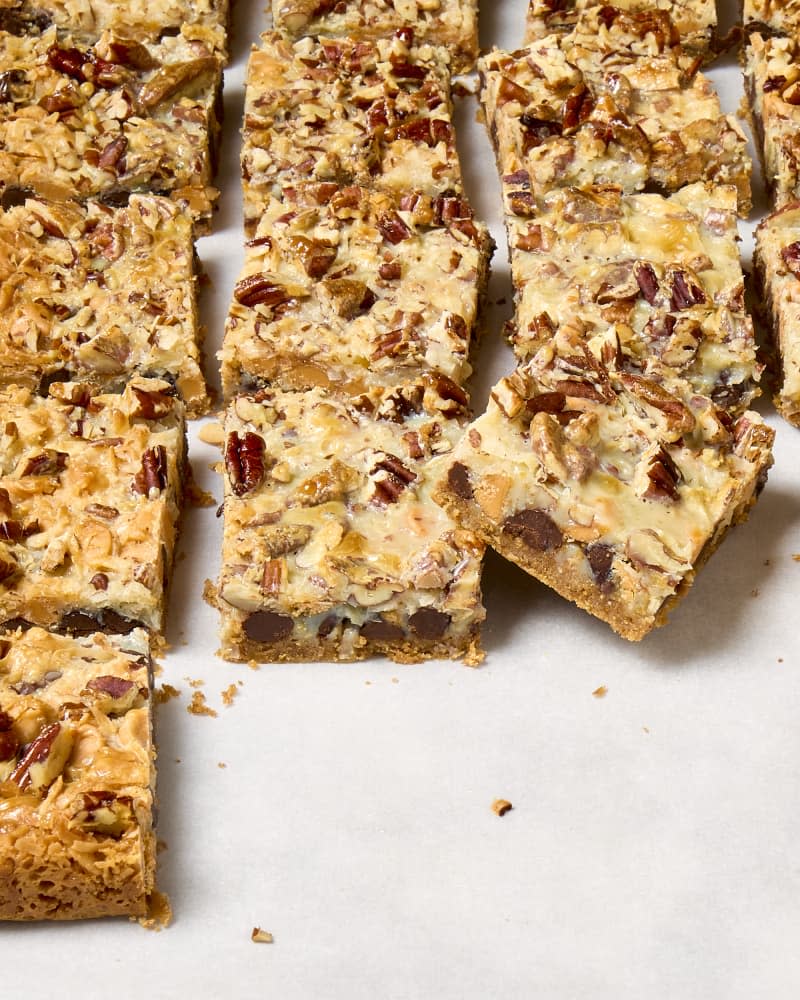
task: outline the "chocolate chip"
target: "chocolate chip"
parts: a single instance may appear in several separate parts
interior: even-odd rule
[[[445,613],[430,607],[424,607],[415,612],[409,619],[410,628],[419,638],[433,640],[441,638],[449,627],[451,620],[451,616]]]
[[[614,554],[614,548],[606,543],[598,542],[590,545],[585,549],[585,554],[590,566],[595,580],[601,591],[605,593],[612,589],[610,578]]]
[[[392,641],[404,638],[405,633],[401,627],[379,618],[364,623],[360,629],[360,634],[364,637],[371,640],[381,640]]]
[[[244,629],[246,636],[254,641],[267,643],[280,641],[289,637],[293,630],[294,622],[290,616],[268,611],[257,611],[248,616],[244,623]]]
[[[89,635],[99,631],[108,634],[128,634],[141,623],[124,616],[110,609],[103,609],[95,616],[82,611],[74,610],[69,612],[60,619],[60,629],[74,635]]]
[[[15,186],[9,186],[4,189],[0,198],[0,208],[7,210],[24,204],[27,199],[35,195],[32,189]]]
[[[518,538],[529,548],[539,551],[547,551],[558,548],[563,542],[562,532],[550,516],[545,511],[538,509],[524,509],[504,520],[503,531],[512,536]]]
[[[469,471],[462,463],[456,462],[450,468],[448,472],[448,484],[450,488],[456,495],[465,500],[471,500],[473,496],[473,491],[470,480]]]
[[[338,618],[334,615],[328,615],[320,624],[317,631],[318,638],[325,638],[330,635],[338,623]]]

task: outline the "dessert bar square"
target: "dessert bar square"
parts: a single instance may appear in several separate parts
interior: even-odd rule
[[[192,417],[208,411],[209,401],[199,362],[198,326],[191,222],[172,201],[155,196],[132,195],[126,206],[114,207],[98,202],[54,202],[30,198],[0,214],[0,385],[16,384],[45,389],[52,380],[84,380],[94,387],[116,390],[133,374],[163,378],[174,383]]]
[[[796,0],[742,0],[742,11],[745,30],[755,30],[768,34],[772,33],[794,35],[800,26],[800,2]]]
[[[310,181],[330,181],[343,185],[355,183],[406,194],[416,190],[432,196],[461,191],[461,177],[452,122],[448,61],[444,49],[427,45],[414,47],[403,37],[359,43],[351,39],[305,39],[292,43],[268,32],[253,52],[248,66],[242,158],[246,230],[251,234],[270,196],[279,197],[284,187]]]
[[[460,658],[471,664],[480,661],[479,627],[484,615],[479,592],[483,546],[471,532],[462,530],[430,498],[431,489],[462,429],[467,399],[462,390],[442,375],[428,374],[394,389],[374,389],[354,397],[340,397],[317,388],[295,394],[266,390],[253,396],[240,396],[229,405],[225,420],[224,455],[225,496],[222,569],[217,590],[207,594],[221,611],[222,656],[237,661],[357,660],[381,653],[403,663],[433,658]]]
[[[651,185],[667,193],[700,180],[737,187],[740,214],[746,214],[750,206],[750,165],[744,134],[733,116],[722,114],[718,97],[709,80],[698,72],[688,74],[678,55],[667,46],[662,52],[647,56],[602,44],[604,39],[584,32],[574,44],[570,36],[551,35],[513,53],[496,50],[479,60],[482,80],[481,97],[502,177],[507,211],[522,215],[527,201],[558,186],[616,184],[630,194]],[[599,40],[593,49],[585,40],[591,37]]]
[[[38,195],[58,200],[99,197],[118,203],[130,192],[164,194],[202,224],[208,223],[217,193],[211,184],[218,129],[217,108],[221,82],[221,62],[209,48],[180,34],[152,44],[118,37],[106,31],[92,47],[81,49],[70,36],[50,28],[40,36],[0,35],[0,74],[7,98],[0,108],[0,185],[4,206],[20,195],[13,189],[34,190]]]
[[[761,293],[760,298],[776,355],[778,384],[774,400],[776,408],[791,423],[800,426],[800,301],[800,204],[793,203],[764,219],[757,228],[753,264]]]
[[[623,195],[618,187],[558,188],[536,200],[525,216],[508,218],[512,271],[517,299],[516,319],[510,326],[514,351],[524,361],[548,343],[556,329],[569,322],[596,351],[615,357],[618,366],[656,380],[684,378],[696,393],[710,397],[718,406],[737,411],[745,410],[756,393],[760,367],[757,363],[752,323],[744,307],[744,282],[737,243],[736,190],[729,186],[713,186],[697,182],[666,198],[657,194]]]
[[[148,897],[154,890],[156,844],[153,823],[155,772],[152,738],[152,670],[147,633],[139,628],[123,638],[97,634],[76,639],[35,628],[0,635],[0,920],[63,920],[121,915],[143,918],[148,912]]]
[[[37,397],[29,388],[13,386],[0,390],[0,624],[8,628],[24,623],[71,632],[127,632],[137,624],[161,631],[164,619],[166,585],[171,568],[187,470],[183,406],[165,381],[132,378],[121,395],[102,394],[81,383],[53,383],[46,398]]]
[[[478,52],[478,33],[477,0],[368,0],[293,0],[272,0],[273,21],[277,29],[291,37],[314,36],[350,37],[359,42],[384,38],[396,34],[448,48],[455,72],[465,72],[473,68]]]
[[[468,203],[458,196],[433,198],[412,194],[402,198],[354,186],[339,189],[327,183],[284,192],[284,198],[268,203],[253,240],[247,244],[244,269],[234,291],[221,353],[223,390],[227,399],[238,391],[275,383],[290,388],[340,385],[355,393],[367,383],[392,384],[430,368],[463,384],[471,372],[468,357],[488,271],[491,240],[485,228],[474,221]]]
[[[486,413],[475,420],[445,462],[446,471],[434,495],[457,522],[557,592],[604,621],[625,638],[636,641],[663,622],[672,606],[686,593],[700,565],[718,545],[728,527],[744,518],[766,478],[774,433],[751,410],[735,418],[678,382],[668,386],[608,366],[565,328],[532,359],[494,387]]]

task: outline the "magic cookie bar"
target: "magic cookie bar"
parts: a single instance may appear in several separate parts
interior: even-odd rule
[[[555,329],[568,322],[581,327],[583,338],[597,352],[612,352],[618,366],[658,381],[673,378],[687,379],[695,392],[710,397],[719,406],[739,412],[745,409],[755,394],[760,368],[757,364],[752,323],[744,308],[744,281],[738,253],[735,188],[695,183],[666,198],[657,194],[623,195],[617,187],[559,188],[536,200],[524,217],[508,217],[512,272],[517,298],[516,320],[511,326],[513,345],[518,358],[525,361],[551,340]]]
[[[743,0],[742,7],[744,26],[746,30],[758,31],[764,34],[782,34],[791,35],[795,34],[800,26],[800,2],[796,0]]]
[[[700,72],[687,75],[675,53],[668,49],[650,57],[617,52],[618,62],[604,58],[602,45],[595,49],[570,44],[571,36],[549,36],[511,54],[496,50],[479,61],[482,79],[481,97],[502,177],[506,204],[511,213],[522,214],[527,199],[549,192],[553,187],[615,184],[631,194],[651,184],[668,193],[700,179],[737,188],[740,212],[746,214],[750,205],[750,166],[744,134],[733,117],[721,114],[719,100],[710,82]]]
[[[800,204],[792,203],[762,221],[757,229],[753,262],[756,275],[761,288],[761,299],[778,361],[778,386],[774,401],[777,409],[791,423],[800,426],[800,327]]]
[[[90,44],[106,29],[129,39],[153,40],[185,30],[188,37],[205,43],[223,55],[227,49],[227,33],[229,13],[228,0],[127,0],[124,4],[114,0],[6,0],[0,11],[0,31],[17,35],[40,34],[52,25]]]
[[[170,394],[173,388],[166,381],[132,378],[121,395],[94,393],[83,383],[53,383],[48,399],[37,397],[27,388],[12,386],[0,392],[0,627],[26,623],[73,632],[126,632],[138,624],[160,631],[164,618],[166,585],[173,557],[186,470],[183,404]]]
[[[221,353],[223,390],[226,398],[241,390],[275,383],[287,388],[342,385],[358,392],[365,382],[395,383],[424,369],[434,369],[463,384],[471,372],[468,357],[487,276],[491,240],[484,227],[475,222],[464,198],[411,195],[401,198],[355,186],[339,189],[323,184],[304,187],[268,204],[253,240],[248,243],[243,272],[235,287]]]
[[[765,180],[776,208],[800,198],[800,106],[800,43],[796,38],[784,37],[766,38],[757,33],[749,37],[745,57],[745,84],[758,145],[762,158]]]
[[[445,474],[434,497],[466,529],[475,533],[512,561],[631,640],[638,640],[664,621],[669,610],[689,587],[699,566],[717,546],[728,527],[744,518],[767,474],[774,434],[753,411],[734,418],[677,382],[667,388],[642,376],[609,367],[579,340],[563,330],[529,362],[495,386],[486,413],[472,423],[457,448],[447,456]]]
[[[599,4],[594,0],[530,0],[527,11],[525,43],[529,43],[554,32],[567,32],[573,29],[577,19],[583,11],[592,8],[603,9],[606,20],[611,16],[610,11],[617,11],[617,16],[629,14],[639,15],[642,24],[649,20],[650,30],[664,31],[659,22],[661,13],[668,16],[674,28],[677,38],[685,49],[695,52],[706,52],[713,38],[717,23],[716,4],[711,0],[616,0],[613,6]],[[648,30],[643,27],[642,35]]]
[[[284,187],[310,181],[334,182],[341,185],[356,183],[403,193],[418,191],[432,196],[461,189],[461,177],[452,122],[448,64],[445,50],[427,45],[414,47],[403,37],[358,43],[350,39],[305,39],[292,43],[273,33],[266,33],[248,63],[242,157],[246,231],[252,232],[270,195],[279,197]]]
[[[217,192],[211,187],[212,161],[218,127],[216,108],[221,78],[220,59],[203,44],[179,35],[148,44],[104,33],[93,47],[80,50],[69,35],[59,35],[53,27],[38,37],[0,34],[0,72],[6,100],[0,105],[0,185],[4,190],[4,204],[17,193],[12,189],[32,189],[42,196],[57,199],[100,197],[120,202],[129,191],[167,195],[198,220],[207,224]]]
[[[429,496],[462,427],[467,397],[451,380],[429,373],[392,390],[373,390],[355,397],[339,397],[317,388],[297,394],[267,391],[233,400],[226,414],[224,453],[225,492],[222,570],[217,591],[211,596],[221,612],[222,656],[235,661],[355,660],[381,653],[403,663],[438,657],[480,661],[479,626],[484,616],[479,585],[482,546],[471,532],[460,530]]]
[[[416,38],[420,42],[442,46],[449,51],[454,72],[464,72],[473,68],[478,52],[477,0],[337,0],[272,0],[273,21],[277,29],[289,36],[350,37],[359,42],[385,38],[397,33]]]
[[[147,633],[139,628],[126,637],[93,636],[74,639],[33,628],[0,636],[0,920],[61,920],[121,915],[146,916],[155,873],[155,836],[153,828],[155,757],[151,737],[152,672]]]
[[[199,364],[198,329],[191,222],[173,202],[156,196],[132,195],[126,206],[116,208],[97,202],[51,202],[34,198],[0,213],[0,385],[21,384],[36,389],[56,379],[85,381],[97,388],[115,389],[133,373],[172,380],[193,417],[208,410],[209,401]]]

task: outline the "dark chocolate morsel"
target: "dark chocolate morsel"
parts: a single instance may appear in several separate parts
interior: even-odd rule
[[[613,547],[605,543],[597,542],[588,546],[585,551],[594,579],[603,592],[611,589],[610,579],[614,553]]]
[[[254,641],[267,643],[280,641],[289,637],[293,631],[294,621],[290,616],[268,611],[258,611],[249,615],[244,622],[244,630],[247,637]]]
[[[401,627],[381,619],[375,619],[370,621],[366,621],[360,628],[360,634],[364,637],[371,640],[382,640],[391,641],[403,639],[405,634]]]
[[[450,488],[456,495],[465,500],[471,500],[473,496],[473,491],[470,480],[469,472],[466,466],[459,462],[455,462],[450,468],[448,472],[448,484]]]
[[[517,537],[529,548],[539,551],[548,551],[560,547],[563,541],[563,536],[561,531],[549,514],[540,509],[524,509],[504,520],[503,531],[513,537]]]
[[[419,638],[433,640],[441,638],[449,627],[451,620],[451,616],[445,613],[430,607],[422,607],[409,618],[410,628]]]

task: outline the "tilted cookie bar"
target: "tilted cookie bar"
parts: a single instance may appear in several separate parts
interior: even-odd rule
[[[0,213],[0,385],[18,384],[38,389],[57,379],[85,381],[95,388],[117,389],[133,374],[164,378],[174,383],[192,417],[207,411],[210,402],[199,363],[198,326],[191,222],[172,201],[154,196],[132,195],[126,206],[115,208],[99,202],[51,202],[34,198]]]
[[[401,198],[355,186],[339,189],[323,183],[285,192],[282,200],[268,203],[254,238],[247,244],[244,268],[235,288],[220,355],[224,397],[271,383],[290,388],[343,385],[353,392],[372,382],[393,384],[422,370],[435,369],[463,385],[471,371],[468,358],[487,277],[492,242],[485,227],[474,221],[468,203],[458,196],[434,198],[413,194]]]
[[[791,423],[800,427],[800,305],[800,203],[794,202],[764,219],[757,227],[753,260],[754,269],[761,293],[759,297],[775,351],[777,364],[777,386],[774,400],[776,408]]]
[[[745,49],[745,84],[758,149],[761,156],[765,180],[774,205],[778,208],[800,198],[800,106],[800,41],[790,37],[765,37],[756,33],[751,35]]]
[[[221,83],[221,61],[210,49],[181,35],[165,37],[159,44],[144,43],[104,33],[92,48],[79,49],[72,38],[51,28],[40,36],[0,35],[0,73],[6,98],[0,106],[0,182],[6,205],[17,187],[54,199],[102,197],[119,203],[130,192],[164,194],[202,224],[208,222],[217,193],[211,185],[214,152],[219,126],[216,107]]]
[[[405,36],[363,43],[348,39],[305,39],[292,43],[273,33],[265,33],[248,63],[242,157],[245,228],[251,234],[270,196],[280,197],[283,187],[311,181],[335,182],[342,185],[355,183],[403,193],[419,191],[432,196],[461,190],[461,177],[453,127],[447,55],[442,48],[427,45],[413,46]]]
[[[496,50],[479,60],[482,80],[481,98],[503,181],[507,210],[520,215],[527,201],[556,187],[614,183],[630,194],[651,185],[670,193],[687,184],[703,180],[737,187],[740,214],[746,214],[750,206],[750,165],[744,134],[733,116],[722,115],[717,95],[708,79],[698,72],[687,74],[677,55],[670,48],[651,56],[627,55],[617,50],[618,59],[611,61],[602,52],[571,44],[570,37],[552,35],[512,54]]]
[[[556,329],[567,322],[581,329],[583,339],[598,353],[614,356],[618,366],[656,380],[684,378],[698,394],[709,396],[718,405],[740,413],[758,393],[756,384],[759,377],[752,323],[744,308],[744,283],[737,242],[736,191],[731,187],[695,183],[666,198],[657,194],[623,195],[617,187],[559,188],[535,201],[530,215],[508,218],[512,272],[517,298],[516,320],[510,327],[514,351],[524,361],[550,341]]]
[[[433,497],[462,525],[557,592],[604,621],[625,638],[638,640],[664,621],[671,607],[685,594],[699,566],[717,546],[728,527],[746,517],[771,464],[772,431],[751,410],[735,419],[679,382],[667,387],[635,374],[608,367],[579,340],[562,330],[548,347],[495,386],[486,413],[473,422],[446,462],[446,473]]]
[[[222,656],[237,661],[356,660],[382,653],[402,663],[434,658],[461,658],[472,664],[480,660],[479,627],[484,616],[479,583],[483,547],[470,531],[461,531],[429,495],[463,426],[467,396],[446,377],[430,373],[394,389],[374,389],[355,397],[339,397],[318,388],[298,393],[266,392],[234,399],[226,413],[224,455],[225,490],[222,568],[217,591],[209,595],[221,612]]]
[[[153,825],[155,757],[151,736],[152,670],[147,633],[139,628],[123,638],[96,634],[78,639],[35,628],[0,635],[0,920],[63,920],[121,915],[140,918],[148,913],[148,897],[154,891],[156,846]]]
[[[0,392],[0,625],[31,624],[78,633],[97,631],[126,632],[138,624],[159,631],[164,622],[166,587],[172,563],[187,470],[183,404],[170,394],[173,388],[164,381],[132,378],[121,395],[95,393],[80,383],[53,383],[48,399],[35,396],[29,389],[12,386]]]
[[[567,32],[573,29],[576,21],[582,12],[593,8],[618,11],[623,16],[630,14],[638,17],[642,28],[642,37],[649,31],[656,34],[664,31],[662,15],[666,15],[674,27],[676,39],[688,51],[703,53],[707,52],[714,36],[717,23],[716,4],[711,0],[618,0],[612,5],[597,4],[597,0],[529,0],[526,17],[525,44],[555,32]]]
[[[229,21],[229,0],[126,0],[125,4],[114,0],[6,0],[0,11],[0,31],[16,35],[40,34],[53,25],[90,45],[104,31],[109,30],[128,39],[155,40],[184,30],[186,37],[202,42],[220,53],[224,57],[227,51],[227,33]]]
[[[450,54],[454,72],[466,72],[473,68],[478,52],[477,0],[272,0],[273,21],[277,29],[291,38],[310,36],[342,38],[347,36],[359,42],[386,38],[398,33],[415,38],[420,42],[445,47]]]

